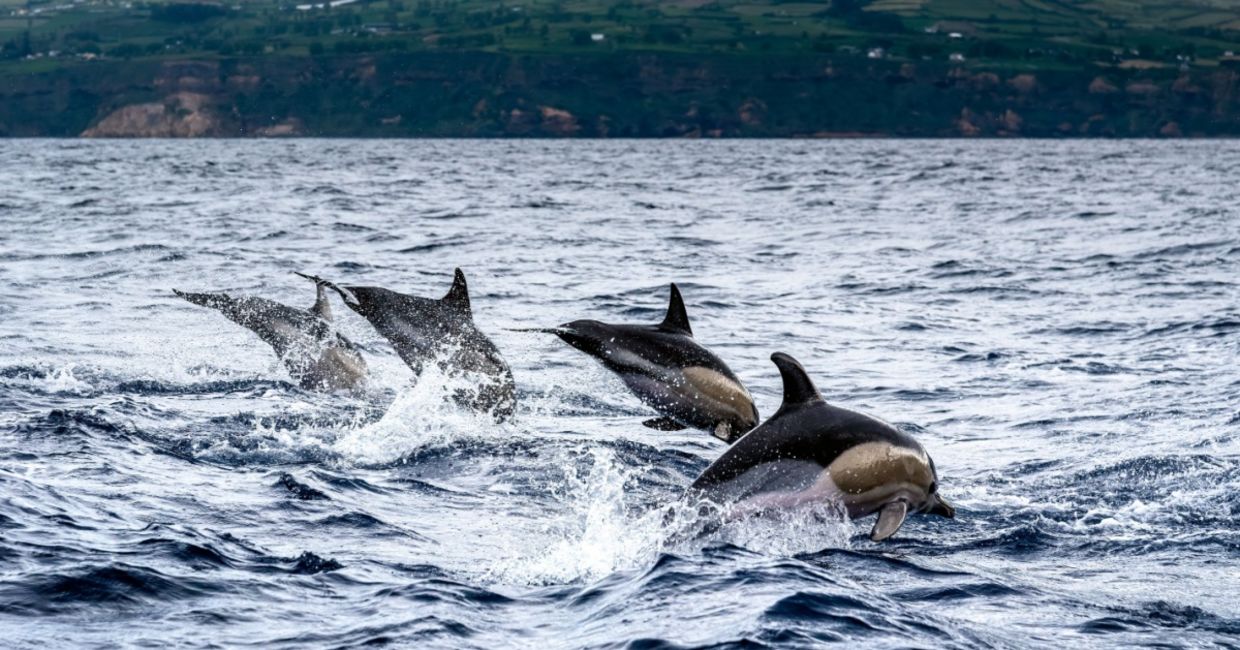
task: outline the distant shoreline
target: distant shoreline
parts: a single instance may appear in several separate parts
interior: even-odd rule
[[[1240,70],[1229,67],[1197,67],[1185,70],[1104,68],[1025,70],[820,56],[698,56],[640,53],[602,56],[520,55],[474,52],[405,52],[347,56],[101,61],[6,77],[0,87],[0,137],[74,137],[625,138],[751,139],[756,138],[1231,138],[1240,136]]]

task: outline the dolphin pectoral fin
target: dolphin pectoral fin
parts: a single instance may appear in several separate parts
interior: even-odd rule
[[[901,501],[894,501],[885,505],[880,511],[876,522],[870,534],[871,540],[877,542],[887,539],[897,532],[906,518],[908,511],[908,503]]]
[[[679,422],[669,417],[663,417],[646,420],[642,422],[643,426],[653,429],[663,431],[677,431],[686,429],[687,427]]]

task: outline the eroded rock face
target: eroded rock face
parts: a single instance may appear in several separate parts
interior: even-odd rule
[[[301,121],[295,118],[289,118],[280,122],[264,127],[255,130],[255,135],[262,137],[295,137],[305,135],[305,131],[304,126]]]
[[[1088,92],[1095,95],[1110,94],[1118,92],[1118,88],[1101,75],[1093,79],[1088,88]]]
[[[1001,119],[1001,123],[1005,132],[1009,134],[1018,134],[1021,130],[1024,120],[1020,115],[1011,109],[1007,109],[1004,113]]]
[[[542,120],[541,126],[544,131],[553,135],[562,136],[570,136],[575,135],[581,130],[577,118],[571,113],[565,110],[548,106],[540,106],[540,112]]]
[[[743,124],[751,126],[757,126],[761,125],[767,110],[766,104],[761,100],[753,98],[748,98],[740,107],[738,111],[738,117]]]
[[[955,123],[956,129],[959,135],[969,137],[977,136],[981,134],[981,130],[973,121],[974,115],[968,108],[964,108]]]
[[[112,137],[168,137],[172,138],[217,136],[224,135],[220,118],[210,106],[208,96],[190,92],[179,92],[166,96],[162,102],[132,104],[116,110],[82,133],[83,137],[101,138]]]
[[[0,136],[185,137],[373,136],[610,137],[699,137],[911,135],[922,136],[1158,136],[1173,121],[1186,137],[1240,133],[1240,69],[1056,70],[1003,76],[946,62],[876,62],[826,56],[809,59],[802,55],[758,62],[748,57],[709,57],[704,60],[646,54],[589,59],[441,52],[322,57],[260,57],[214,61],[103,61],[5,80],[0,86]],[[886,106],[876,116],[869,106]]]
[[[1032,74],[1024,73],[1026,74],[1019,74],[1011,78],[1008,82],[1010,87],[1023,94],[1027,94],[1032,93],[1038,89],[1038,82],[1036,76]]]

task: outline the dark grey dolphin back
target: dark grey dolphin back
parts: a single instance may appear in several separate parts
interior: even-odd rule
[[[473,317],[466,277],[458,267],[454,273],[453,285],[438,303],[442,320],[452,325],[451,332],[448,336],[451,352],[445,371],[464,370],[489,378],[478,384],[476,391],[462,388],[455,396],[456,401],[493,414],[501,420],[511,416],[515,409],[515,382],[509,366],[491,340],[476,327]]]
[[[766,464],[788,461],[813,464],[820,468],[826,468],[843,452],[863,442],[882,441],[916,449],[921,448],[912,438],[884,422],[867,415],[828,404],[822,397],[801,364],[786,353],[774,353],[771,358],[780,371],[783,382],[784,397],[780,409],[767,420],[741,438],[695,480],[690,489],[709,493],[753,468]]]
[[[346,304],[366,318],[380,334],[389,340],[400,357],[418,377],[422,374],[428,361],[437,361],[448,375],[467,370],[484,378],[474,390],[468,390],[456,395],[456,401],[474,409],[493,413],[500,419],[510,416],[515,408],[515,383],[508,365],[493,342],[480,331],[474,323],[466,279],[462,271],[456,268],[452,286],[442,299],[421,298],[378,287],[356,286],[335,287],[345,299]]]

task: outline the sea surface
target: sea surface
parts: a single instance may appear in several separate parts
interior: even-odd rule
[[[806,647],[835,642],[858,648],[1240,647],[1240,144],[1232,142],[684,141],[7,141],[0,141],[0,637],[2,647],[414,647],[523,648],[743,646]],[[842,522],[815,510],[731,523],[699,539],[668,533],[666,510],[725,446],[702,431],[658,432],[639,424],[654,415],[596,362],[550,336],[509,331],[585,318],[646,324],[662,320],[671,281],[683,290],[696,338],[724,358],[749,387],[764,418],[778,408],[781,382],[769,354],[783,350],[802,361],[828,401],[883,417],[917,437],[932,455],[958,518],[912,517],[892,540],[876,545],[866,537],[873,520]],[[446,292],[456,266],[468,274],[476,320],[514,368],[520,402],[516,418],[503,425],[445,404],[442,377],[418,381],[367,323],[335,300],[339,329],[361,345],[374,375],[365,393],[318,394],[298,389],[266,344],[216,313],[176,298],[171,289],[227,291],[309,307],[314,289],[293,270],[435,298]]]

